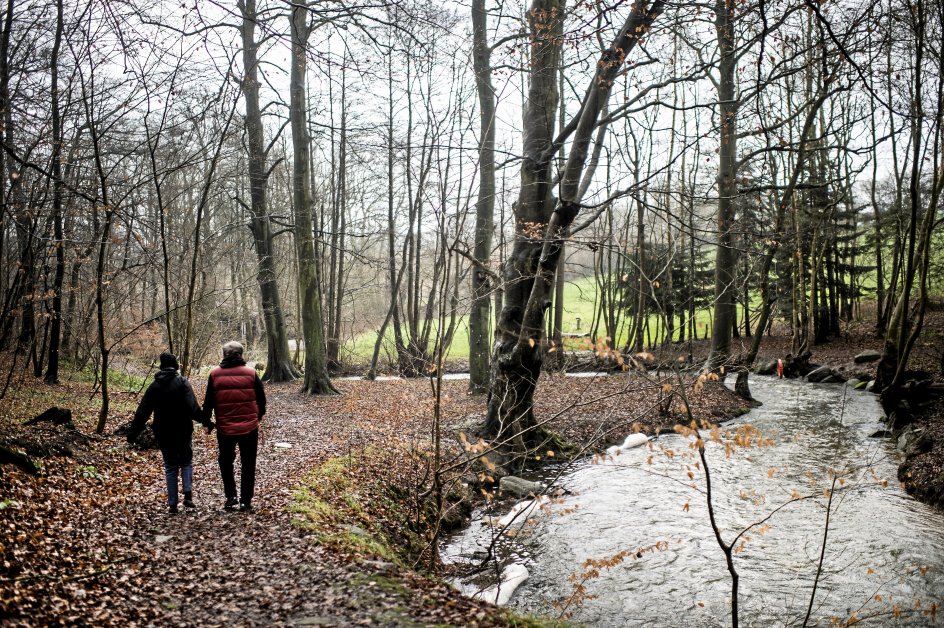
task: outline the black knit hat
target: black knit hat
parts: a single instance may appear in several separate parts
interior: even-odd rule
[[[168,369],[172,369],[177,370],[179,366],[176,356],[169,352],[163,352],[160,356],[160,366],[161,370]]]

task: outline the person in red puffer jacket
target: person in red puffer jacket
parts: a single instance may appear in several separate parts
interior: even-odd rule
[[[226,500],[224,508],[232,511],[238,503],[240,511],[250,511],[254,492],[255,470],[259,436],[259,424],[266,412],[266,398],[262,383],[254,369],[247,366],[243,356],[244,347],[234,340],[222,346],[223,359],[218,367],[214,368],[209,375],[203,410],[206,420],[215,411],[219,454],[218,459]],[[237,501],[234,467],[237,446],[240,454],[241,474],[240,493]]]

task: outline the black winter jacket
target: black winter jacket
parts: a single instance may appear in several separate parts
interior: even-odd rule
[[[140,402],[127,435],[129,441],[133,441],[144,428],[152,412],[154,416],[153,429],[159,445],[163,450],[175,448],[183,440],[189,442],[193,429],[192,421],[198,421],[208,426],[210,422],[203,418],[190,383],[187,379],[179,375],[176,369],[163,369],[155,375],[155,379],[146,391]]]

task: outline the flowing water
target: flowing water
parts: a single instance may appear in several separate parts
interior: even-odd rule
[[[931,625],[933,604],[944,602],[944,515],[906,496],[895,477],[900,457],[890,440],[869,437],[880,428],[881,411],[873,395],[834,385],[818,385],[755,377],[751,390],[764,405],[722,428],[727,431],[751,424],[774,442],[771,446],[735,449],[728,458],[723,445],[709,441],[707,448],[716,518],[726,541],[779,508],[765,523],[748,532],[733,561],[740,576],[740,624],[747,626],[801,625],[806,615],[823,543],[831,468],[839,471],[831,506],[823,563],[809,625],[829,625],[832,618],[848,620],[853,614],[870,625]],[[649,446],[624,451],[614,460],[577,462],[556,483],[571,493],[529,516],[516,536],[498,541],[499,564],[513,562],[526,565],[531,577],[513,594],[509,606],[527,612],[557,617],[563,603],[574,623],[601,626],[730,626],[731,580],[710,524],[704,493],[704,478],[685,437],[673,434],[656,438]],[[493,528],[476,519],[469,528],[443,547],[447,561],[479,557],[494,535]],[[613,559],[594,576],[583,581],[587,598],[576,599],[571,575],[583,573],[585,560]]]

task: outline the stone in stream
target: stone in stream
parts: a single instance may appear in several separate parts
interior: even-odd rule
[[[772,360],[759,365],[755,369],[755,374],[760,375],[772,375],[776,372],[777,366],[777,360]]]
[[[828,366],[821,366],[807,374],[807,380],[812,383],[841,383],[845,381],[845,379]]]
[[[501,478],[499,482],[499,488],[504,493],[508,493],[520,497],[525,497],[531,494],[540,494],[544,486],[539,482],[529,481],[519,477],[513,476],[507,476]]]
[[[528,569],[524,566],[513,562],[502,570],[502,579],[500,583],[476,594],[474,597],[490,602],[499,606],[507,604],[513,594],[520,584],[527,580],[530,575]]]
[[[910,457],[929,452],[933,447],[933,440],[928,434],[922,431],[913,430],[911,438],[907,439],[902,450],[906,457]],[[906,430],[905,434],[909,433]]]
[[[606,451],[607,455],[613,457],[620,455],[623,451],[641,446],[645,444],[649,441],[649,437],[645,434],[637,433],[628,435],[622,444],[609,447]]]
[[[878,361],[881,357],[882,353],[876,350],[869,349],[861,352],[854,357],[854,362],[858,364],[864,363],[868,363]]]

